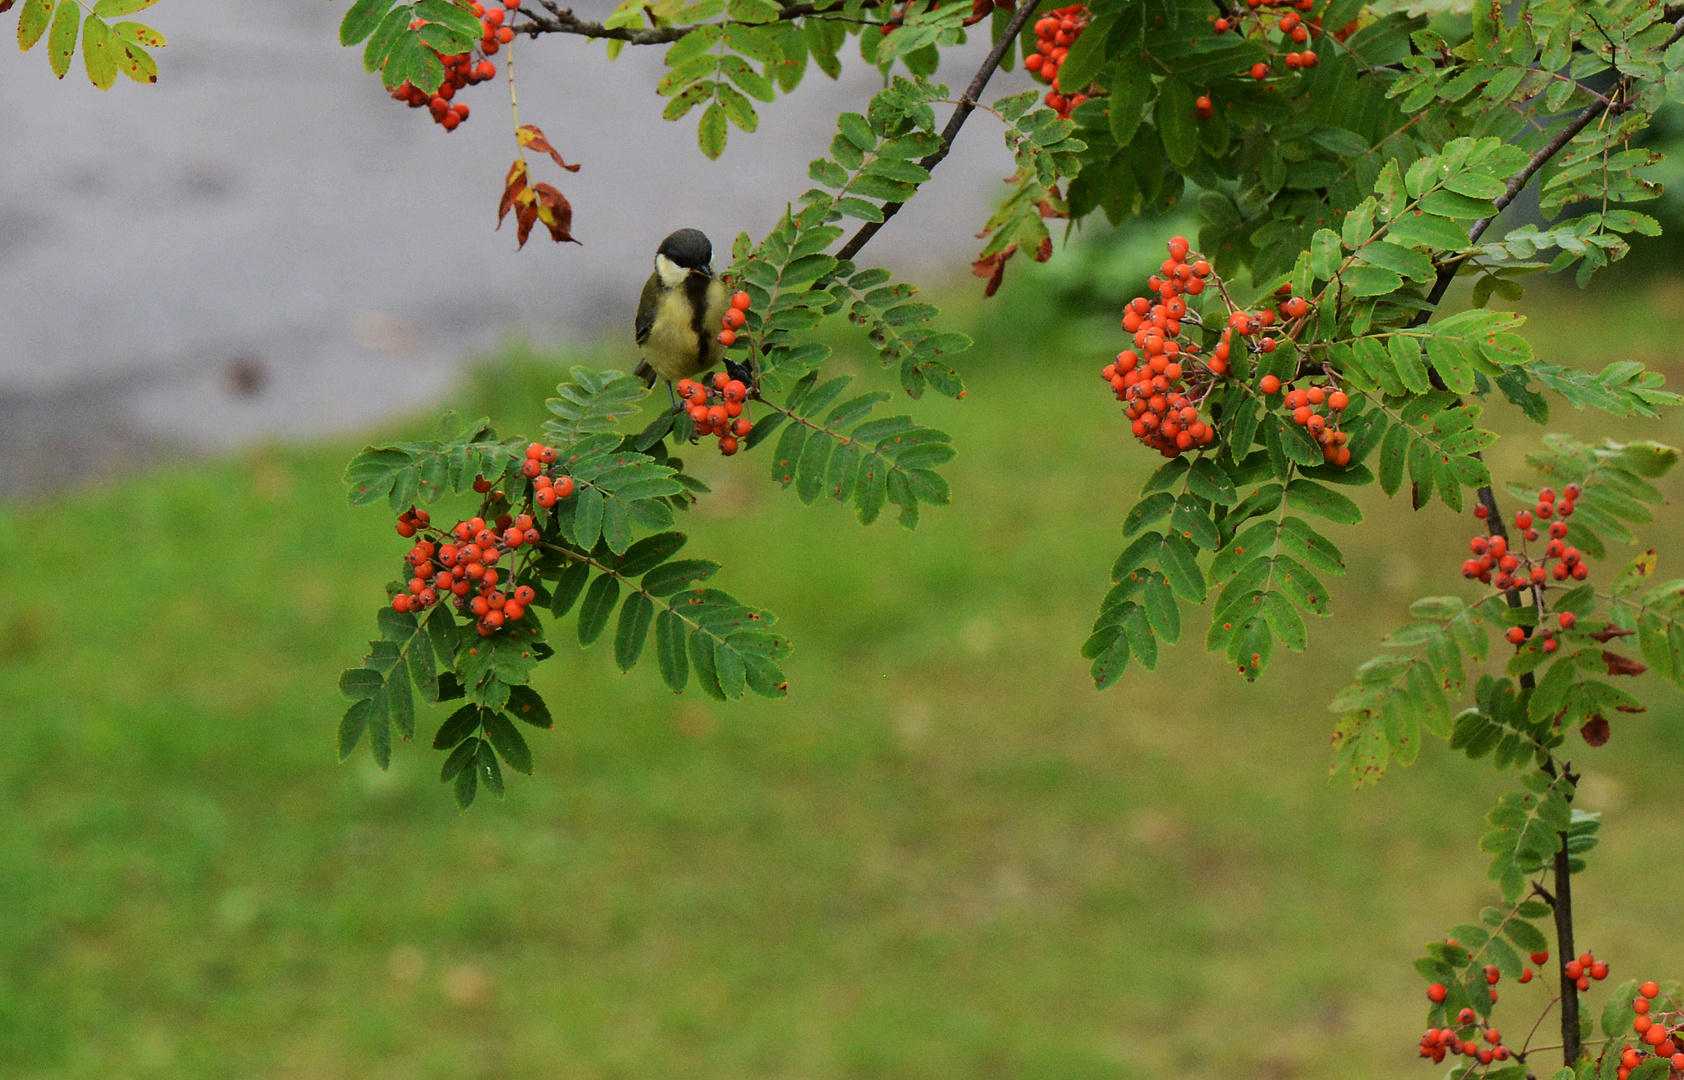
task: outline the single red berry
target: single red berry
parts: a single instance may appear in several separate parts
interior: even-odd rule
[[[1506,639],[1513,644],[1518,645],[1525,641],[1526,635],[1524,628],[1517,626],[1508,628],[1506,634]]]
[[[1441,1003],[1447,998],[1447,989],[1443,984],[1435,983],[1427,989],[1427,996],[1430,1001],[1434,1003]]]

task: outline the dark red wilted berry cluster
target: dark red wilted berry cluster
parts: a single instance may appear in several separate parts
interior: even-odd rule
[[[1085,5],[1075,4],[1049,12],[1035,23],[1034,30],[1037,38],[1036,51],[1025,58],[1024,65],[1034,76],[1051,87],[1044,102],[1062,117],[1068,118],[1072,110],[1087,100],[1086,87],[1064,88],[1058,81],[1058,72],[1069,52],[1089,22],[1089,13]]]
[[[676,387],[698,436],[718,436],[721,455],[733,456],[739,449],[739,440],[747,436],[752,429],[751,419],[744,413],[748,389],[744,383],[721,371],[706,382],[681,379]]]
[[[1642,984],[1631,1005],[1636,1014],[1632,1028],[1638,1037],[1639,1047],[1626,1042],[1620,1053],[1620,1064],[1617,1074],[1618,1080],[1626,1080],[1631,1071],[1651,1057],[1669,1058],[1670,1077],[1676,1078],[1684,1073],[1684,1006],[1668,997],[1662,998],[1661,989],[1654,981]]]
[[[1307,20],[1298,12],[1311,10],[1315,5],[1314,0],[1246,0],[1245,9],[1235,8],[1213,20],[1213,27],[1219,35],[1233,30],[1243,36],[1258,38],[1270,48],[1271,60],[1277,59],[1289,71],[1313,68],[1318,64],[1318,56],[1308,45],[1312,37],[1324,33],[1320,16]],[[1262,82],[1276,72],[1271,62],[1257,61],[1248,71],[1252,78]],[[1333,36],[1340,43],[1357,28],[1357,23],[1353,21]],[[1266,8],[1289,9],[1278,15],[1260,10]]]
[[[453,100],[459,90],[495,77],[498,68],[488,59],[513,39],[513,32],[504,22],[519,6],[520,0],[503,0],[503,4],[488,7],[476,1],[471,6],[474,14],[480,17],[483,34],[474,51],[448,56],[435,51],[444,67],[444,80],[432,95],[406,81],[391,92],[393,98],[407,103],[413,108],[428,107],[434,121],[450,132],[469,118],[470,110],[466,103]],[[409,28],[415,30],[427,24],[427,19],[415,18]]]
[[[1534,510],[1519,510],[1512,520],[1523,540],[1519,551],[1512,550],[1504,536],[1474,536],[1469,543],[1472,556],[1462,566],[1464,577],[1492,584],[1502,592],[1530,586],[1543,587],[1551,580],[1559,582],[1585,580],[1589,571],[1578,549],[1566,543],[1569,527],[1564,519],[1572,515],[1575,501],[1583,491],[1577,483],[1571,483],[1565,486],[1559,501],[1551,488],[1539,490]],[[1524,544],[1540,540],[1539,523],[1555,518],[1546,526],[1549,538],[1540,557],[1533,559]],[[1490,511],[1482,504],[1475,507],[1475,516],[1483,521]],[[1554,651],[1546,641],[1546,651]]]

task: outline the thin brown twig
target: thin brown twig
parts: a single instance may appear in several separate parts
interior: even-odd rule
[[[942,132],[939,147],[918,161],[920,166],[929,172],[947,156],[959,131],[976,107],[979,99],[1007,51],[1012,45],[1039,5],[1037,0],[1018,0],[1017,10],[962,95]],[[865,223],[837,254],[838,260],[851,260],[902,207],[905,202],[890,202],[881,207],[882,221]]]
[[[546,33],[568,34],[587,38],[617,40],[633,45],[656,45],[676,42],[705,25],[728,25],[700,23],[681,26],[651,27],[609,27],[600,22],[587,21],[576,16],[570,8],[563,7],[554,0],[538,0],[550,15],[540,15],[524,8],[519,12],[527,20],[511,26],[515,34],[535,37]],[[839,0],[821,0],[817,2],[787,4],[781,8],[775,21],[785,21],[830,13],[841,8]],[[863,6],[868,9],[881,6],[882,0],[866,0]],[[838,19],[835,21],[859,21]]]

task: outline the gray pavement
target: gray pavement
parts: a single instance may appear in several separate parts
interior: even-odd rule
[[[28,492],[152,452],[217,450],[267,438],[298,438],[345,430],[446,397],[461,364],[512,337],[547,345],[620,338],[658,239],[681,224],[703,227],[723,250],[739,229],[762,234],[788,199],[808,187],[805,164],[827,146],[839,108],[861,108],[879,79],[855,58],[837,84],[814,71],[795,95],[762,107],[758,134],[735,132],[721,161],[709,163],[694,148],[694,120],[661,122],[658,50],[630,50],[610,65],[599,44],[571,38],[516,43],[522,121],[539,124],[580,172],[566,175],[533,156],[535,171],[569,195],[582,248],[536,237],[517,255],[511,224],[492,232],[500,183],[514,152],[503,80],[464,90],[474,116],[453,134],[390,99],[335,37],[343,0],[271,0],[260,5],[164,0],[145,17],[168,36],[160,84],[95,91],[77,65],[62,83],[52,77],[42,51],[0,54],[0,495]],[[959,274],[978,243],[973,237],[1010,168],[996,121],[979,113],[923,195],[867,250],[872,258],[909,276]],[[962,85],[984,49],[976,41],[941,74]],[[990,97],[1026,85],[1022,74],[999,77]],[[611,8],[599,0],[577,6],[581,16],[599,17]],[[9,39],[16,12],[0,20]]]

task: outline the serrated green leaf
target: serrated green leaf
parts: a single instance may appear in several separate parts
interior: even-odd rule
[[[633,592],[626,599],[621,611],[615,639],[615,652],[616,662],[622,671],[629,671],[640,659],[654,614],[654,603],[648,596],[641,592]]]
[[[529,775],[533,772],[533,757],[529,746],[519,730],[502,713],[490,712],[485,716],[484,727],[487,739],[504,762],[521,773]]]
[[[620,588],[619,581],[614,575],[605,573],[599,575],[591,584],[586,593],[580,609],[577,629],[580,646],[589,646],[599,637],[606,625],[618,600]]]

